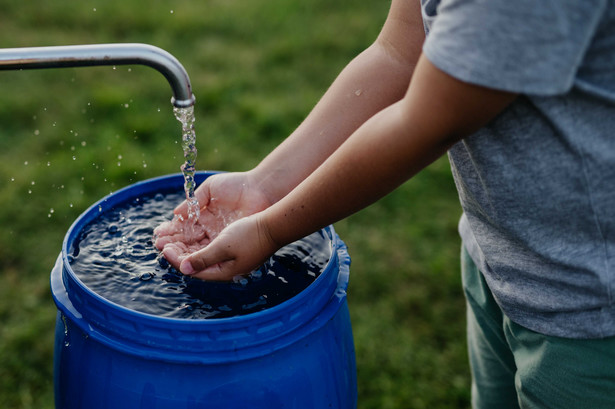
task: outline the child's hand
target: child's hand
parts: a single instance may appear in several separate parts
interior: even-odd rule
[[[163,223],[155,229],[155,246],[159,249],[170,264],[177,269],[185,257],[202,248],[210,242],[228,225],[234,221],[262,210],[271,205],[264,193],[253,184],[248,173],[229,173],[211,176],[203,182],[195,192],[201,210],[197,224],[187,218],[187,203],[183,202],[175,210],[175,216],[172,221]]]
[[[273,241],[259,214],[255,214],[236,221],[223,230],[218,237],[205,247],[198,251],[183,258],[180,267],[182,273],[206,280],[230,280],[237,275],[244,275],[259,267],[271,254],[278,250],[280,246]]]

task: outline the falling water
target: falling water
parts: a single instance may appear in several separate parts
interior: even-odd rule
[[[183,108],[174,107],[174,112],[176,119],[182,123],[182,145],[184,157],[184,163],[181,168],[184,178],[184,188],[188,205],[188,218],[197,221],[199,216],[200,210],[198,202],[195,196],[195,190],[196,184],[194,178],[196,155],[197,157],[196,138],[194,128],[195,117],[194,116],[194,106]]]

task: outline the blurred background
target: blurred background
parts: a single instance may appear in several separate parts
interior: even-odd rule
[[[173,116],[168,82],[157,72],[149,67],[122,66],[0,72],[0,408],[53,408],[53,345],[56,310],[49,289],[49,273],[60,250],[64,234],[77,216],[99,198],[126,185],[155,176],[178,172],[182,160],[180,126]],[[343,67],[374,40],[386,17],[389,0],[203,0],[153,1],[123,0],[67,0],[14,2],[0,1],[0,48],[116,42],[141,42],[156,45],[175,55],[188,70],[196,97],[197,168],[229,171],[250,169],[300,123]],[[375,205],[335,225],[349,248],[352,260],[349,300],[357,357],[360,408],[468,408],[470,381],[466,355],[464,308],[458,265],[460,243],[456,230],[460,209],[446,158],[441,158],[411,181]]]

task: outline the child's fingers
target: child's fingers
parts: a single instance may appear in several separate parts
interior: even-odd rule
[[[179,221],[174,219],[173,221],[167,221],[162,223],[154,229],[154,236],[157,238],[174,237],[182,233],[184,228],[184,224]]]
[[[231,261],[209,265],[207,268],[193,275],[193,276],[202,280],[209,281],[231,281],[236,274],[233,273],[233,269],[232,265],[235,264]]]
[[[165,246],[162,252],[165,259],[173,266],[177,268],[180,264],[184,257],[182,254],[183,250],[175,245],[171,244]]]
[[[164,236],[171,235],[175,233],[176,233],[177,229],[171,221],[167,221],[162,223],[154,229],[154,235],[159,236]]]
[[[215,246],[210,245],[190,255],[184,259],[180,266],[180,271],[186,275],[192,275],[204,271],[209,267],[215,265],[224,261],[228,261],[229,257],[221,251]]]
[[[183,244],[188,244],[197,241],[186,237],[183,233],[179,232],[179,233],[172,235],[161,236],[156,238],[154,245],[159,250],[163,250],[167,246],[172,244],[176,245]]]
[[[234,257],[232,253],[227,252],[225,247],[218,244],[210,245],[190,255],[183,259],[180,265],[180,270],[183,274],[193,276],[204,280],[221,281],[229,281],[237,274],[234,271]]]

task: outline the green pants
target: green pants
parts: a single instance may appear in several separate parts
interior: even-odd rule
[[[487,286],[483,276],[464,249],[462,253],[462,273],[467,302],[468,347],[473,379],[472,390],[473,409],[533,409],[537,408],[568,409],[615,409],[615,337],[587,340],[561,338],[543,335],[527,329],[511,321],[500,309]]]

